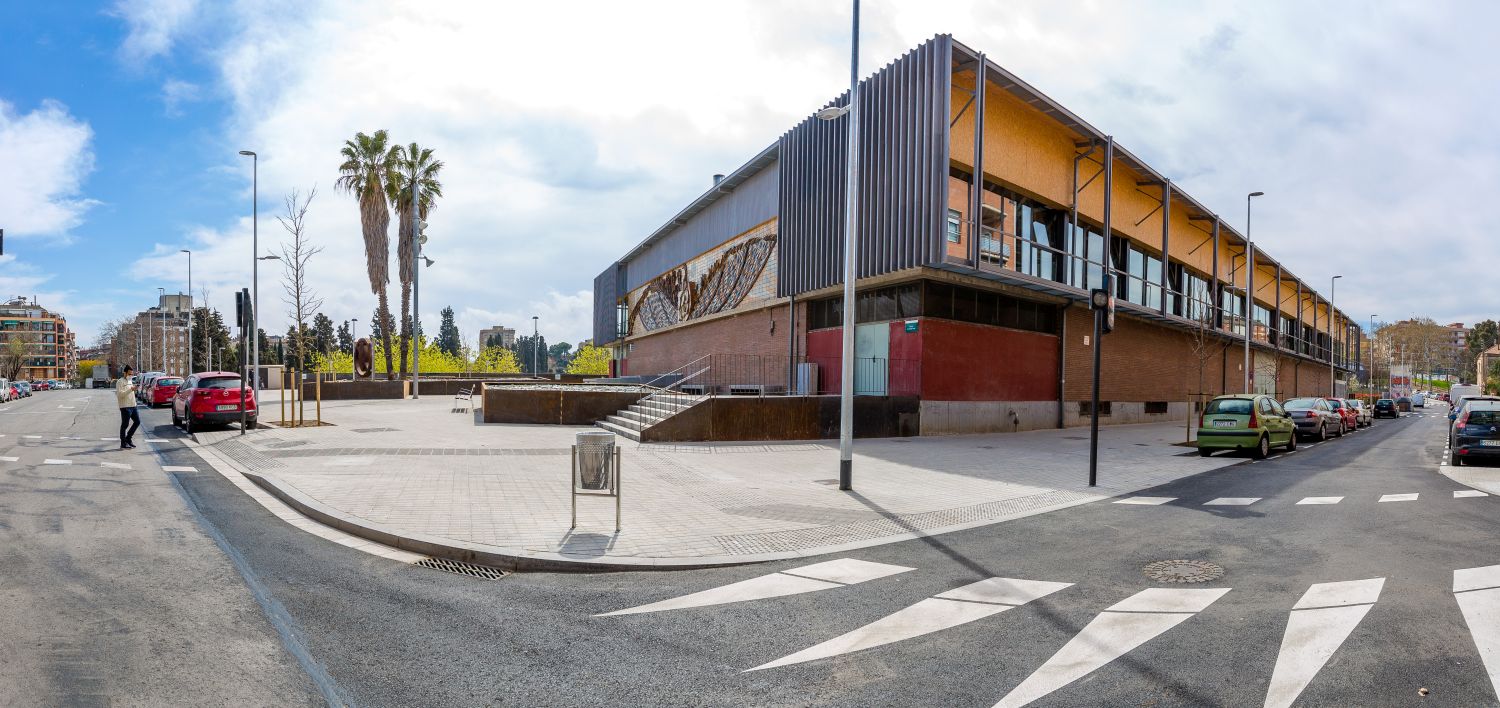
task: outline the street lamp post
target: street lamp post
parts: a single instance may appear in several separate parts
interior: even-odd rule
[[[859,192],[858,147],[859,113],[858,51],[859,47],[859,0],[853,0],[849,99],[844,107],[827,107],[816,114],[819,119],[829,121],[848,115],[845,194],[844,245],[840,393],[840,455],[839,490],[852,491],[852,471],[855,358],[855,293]]]
[[[258,260],[258,170],[258,155],[254,151],[242,150],[238,154],[252,157],[252,299],[249,332],[251,355],[251,375],[248,379],[253,390],[258,390],[259,351],[258,344]]]
[[[1254,247],[1251,235],[1251,204],[1254,197],[1263,196],[1264,192],[1256,191],[1247,194],[1246,249],[1246,287],[1244,311],[1245,322],[1244,357],[1244,389],[1247,394],[1251,392],[1250,344],[1252,329],[1250,322],[1254,298],[1253,281],[1253,274],[1255,267]]]
[[[1373,393],[1374,385],[1375,357],[1375,318],[1379,315],[1371,314],[1370,319],[1370,369],[1367,376],[1367,379],[1370,385],[1371,393]],[[1372,400],[1371,405],[1374,405]]]
[[[1330,375],[1330,397],[1336,397],[1335,370],[1335,355],[1336,347],[1334,329],[1335,309],[1336,281],[1344,276],[1335,274],[1331,279],[1328,325],[1330,341],[1329,361]]]
[[[193,338],[192,334],[193,328],[195,309],[191,305],[189,309],[188,332],[187,342],[188,354],[188,359],[186,376],[190,376],[193,372],[194,355]],[[188,254],[188,296],[192,298],[192,251],[188,249],[182,249],[179,251]]]
[[[533,377],[539,375],[538,350],[539,339],[538,338],[538,316],[533,316],[534,327],[533,344]]]
[[[164,295],[165,289],[158,286],[159,296],[158,314],[161,318],[161,344],[159,360],[156,362],[159,366],[158,370],[167,373],[166,354],[166,324]]]

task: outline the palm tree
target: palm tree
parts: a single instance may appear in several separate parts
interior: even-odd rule
[[[389,185],[395,180],[391,169],[395,163],[397,148],[387,148],[388,134],[382,129],[369,136],[361,131],[340,150],[345,161],[339,166],[340,176],[335,183],[337,189],[355,194],[358,198],[367,265],[367,272],[372,292],[378,299],[377,311],[382,327],[387,379],[393,375],[392,350],[390,334],[393,325],[387,297],[389,246],[387,233],[390,219],[387,203]]]
[[[416,253],[411,237],[411,206],[414,181],[417,186],[417,210],[421,219],[426,220],[428,214],[435,206],[436,199],[442,196],[442,186],[437,177],[444,164],[433,158],[433,149],[421,148],[416,142],[407,146],[396,146],[393,150],[393,177],[387,185],[388,198],[399,217],[398,245],[399,277],[401,288],[400,375],[405,377],[408,348],[415,330],[410,305]]]

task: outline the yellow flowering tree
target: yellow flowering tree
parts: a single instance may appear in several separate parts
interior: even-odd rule
[[[609,371],[610,353],[607,349],[589,344],[584,344],[575,354],[565,371],[570,374],[597,375],[601,376],[608,375]]]

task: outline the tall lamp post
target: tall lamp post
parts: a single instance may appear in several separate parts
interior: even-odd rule
[[[239,155],[252,157],[252,302],[249,332],[251,355],[251,375],[249,379],[252,390],[258,390],[259,355],[258,340],[258,261],[261,260],[258,256],[258,155],[254,151],[240,150]]]
[[[158,308],[161,319],[161,344],[159,360],[155,363],[159,363],[159,370],[167,374],[166,353],[166,338],[165,334],[166,326],[166,316],[164,297],[165,289],[158,286],[159,296],[159,303]]]
[[[538,336],[538,316],[533,316],[534,327],[533,344],[533,377],[539,375],[538,350],[539,341]]]
[[[1378,315],[1372,314],[1370,317],[1370,369],[1367,376],[1368,382],[1370,386],[1370,393],[1374,392],[1375,351],[1375,319]],[[1371,404],[1373,407],[1373,400]]]
[[[194,355],[193,338],[192,334],[194,321],[195,308],[190,306],[189,310],[188,331],[187,343],[188,353],[188,357],[187,370],[184,376],[190,376],[193,372]],[[180,252],[188,254],[188,294],[191,299],[192,296],[192,251],[188,249],[180,249]]]
[[[1335,310],[1336,281],[1344,276],[1340,275],[1333,275],[1331,281],[1328,322],[1330,342],[1329,358],[1330,376],[1330,398],[1336,397],[1335,368],[1336,351],[1335,332],[1334,328]]]
[[[1253,275],[1255,267],[1254,247],[1251,235],[1251,207],[1253,198],[1265,195],[1261,190],[1247,194],[1246,249],[1246,287],[1244,311],[1245,320],[1244,361],[1244,389],[1246,393],[1252,392],[1251,385],[1250,343],[1252,331],[1250,323],[1253,301]]]
[[[858,174],[859,87],[858,74],[859,25],[859,0],[853,0],[849,99],[845,106],[824,108],[815,115],[819,120],[832,121],[848,115],[845,194],[845,205],[840,398],[840,455],[839,490],[852,491],[852,475],[855,332],[855,293],[858,217]]]

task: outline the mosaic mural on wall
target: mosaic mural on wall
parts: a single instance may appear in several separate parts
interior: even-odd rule
[[[657,277],[632,294],[629,319],[630,334],[653,331],[702,317],[732,310],[744,303],[751,293],[774,297],[774,282],[767,283],[763,275],[774,276],[774,265],[768,270],[768,263],[773,263],[777,234],[768,226],[753,231],[718,251],[705,254]]]

